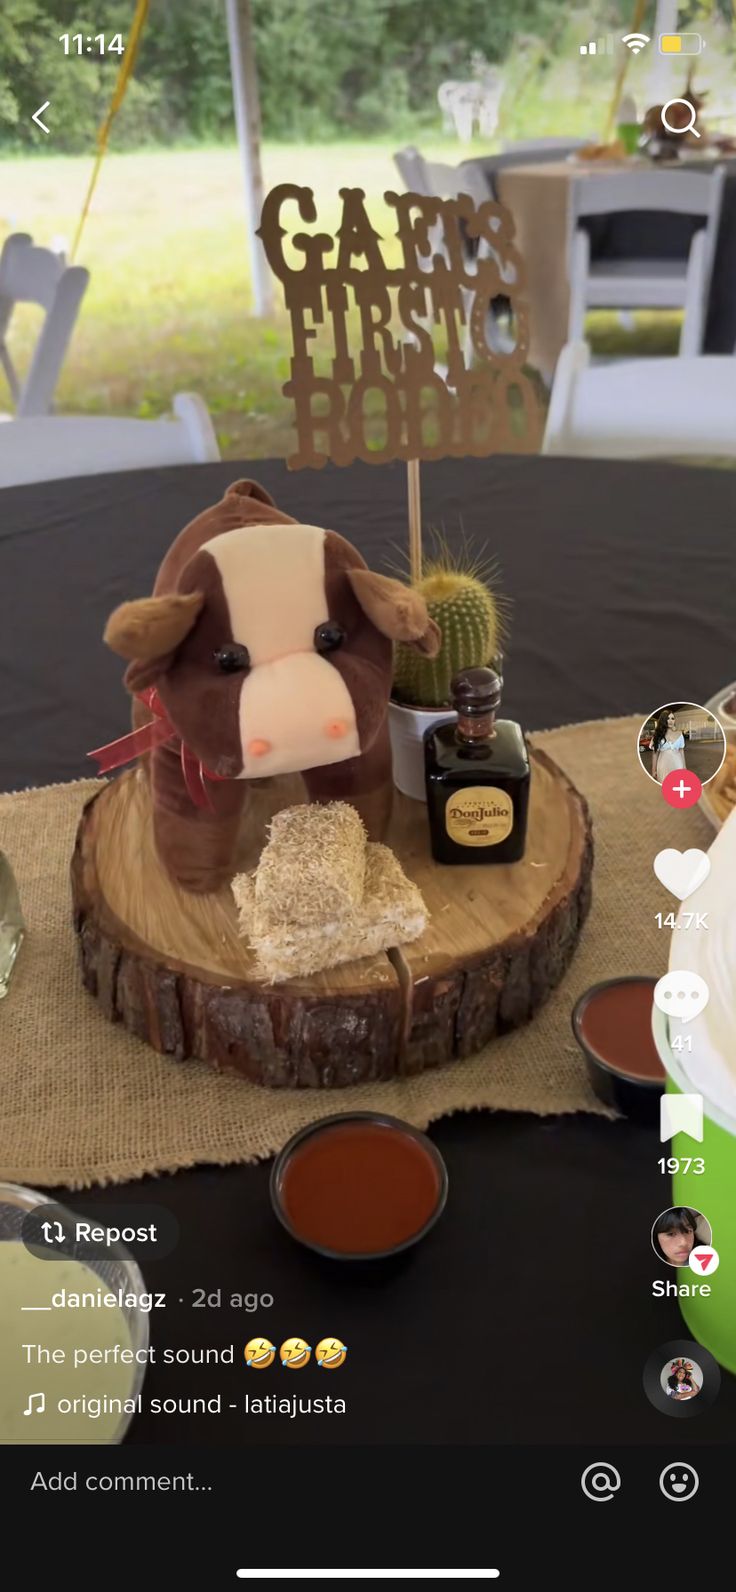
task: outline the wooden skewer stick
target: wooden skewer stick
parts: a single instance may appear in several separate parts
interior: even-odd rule
[[[422,549],[421,514],[420,470],[419,459],[412,459],[407,462],[409,537],[410,571],[411,581],[414,585],[421,579],[423,562]]]

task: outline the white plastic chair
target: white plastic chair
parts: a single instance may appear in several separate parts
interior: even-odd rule
[[[471,161],[455,166],[440,162],[427,161],[416,148],[410,146],[394,155],[394,160],[409,190],[428,197],[455,198],[462,194],[470,195],[477,209],[493,197],[479,165]],[[445,242],[443,224],[439,222],[429,230],[429,253],[418,258],[422,270],[430,272],[434,269],[433,258],[440,253],[451,264]],[[501,279],[510,286],[516,278],[512,267],[498,256],[488,238],[480,238],[473,258],[478,261],[491,257],[496,258]],[[486,334],[490,346],[502,352],[509,352],[512,345],[507,335],[488,308],[489,318]],[[466,309],[465,354],[466,365],[472,363],[473,351],[469,320],[472,290],[463,289],[463,299]],[[445,367],[437,366],[438,373],[445,375]]]
[[[416,151],[421,167],[421,176],[425,185],[424,190],[427,194],[441,198],[455,198],[462,193],[469,194],[477,206],[487,201],[492,197],[487,184],[479,167],[472,160],[456,166],[440,162],[427,161]]]
[[[440,85],[437,95],[438,103],[443,115],[443,124],[446,132],[454,131],[461,142],[471,142],[476,121],[480,135],[490,137],[495,133],[499,118],[500,105],[504,88],[504,78],[497,68],[486,65],[480,76],[467,80],[447,80]]]
[[[66,265],[65,256],[35,245],[27,234],[13,234],[6,239],[0,257],[0,361],[6,376],[18,417],[49,415],[60,371],[89,279],[89,272],[83,267]],[[8,350],[6,337],[14,306],[20,302],[38,304],[46,312],[25,379],[20,378]]]
[[[427,161],[415,146],[407,146],[394,154],[394,161],[408,191],[431,197],[446,198],[456,197],[462,193],[469,194],[477,207],[493,197],[480,167],[475,161],[469,161],[456,166],[444,163]],[[427,268],[431,269],[431,261]]]
[[[542,450],[543,454],[579,457],[624,458],[736,457],[736,358],[727,355],[629,360],[591,366],[587,343],[567,343],[557,363]]]
[[[428,193],[426,171],[426,161],[415,146],[406,146],[400,150],[395,152],[393,158],[407,192]]]
[[[724,167],[717,167],[711,173],[688,170],[627,172],[580,175],[571,186],[570,302],[567,339],[572,342],[583,338],[586,311],[590,309],[685,308],[678,353],[685,358],[697,355],[702,347],[707,301],[721,209]],[[579,223],[582,218],[630,211],[677,213],[701,217],[703,224],[694,234],[687,259],[611,259],[591,262],[589,233]]]
[[[8,420],[0,426],[0,488],[48,480],[162,466],[217,462],[221,456],[207,407],[196,393],[179,393],[173,400],[173,417],[154,420],[101,417],[51,416]]]

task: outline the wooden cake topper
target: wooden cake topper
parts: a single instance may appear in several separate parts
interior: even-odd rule
[[[290,378],[281,391],[294,400],[298,448],[287,461],[290,468],[347,465],[358,459],[369,463],[538,450],[543,418],[535,389],[524,370],[529,343],[522,260],[513,243],[513,222],[507,209],[490,199],[477,207],[469,194],[443,199],[411,193],[384,193],[385,204],[396,214],[395,241],[389,251],[370,221],[361,188],[341,188],[342,216],[337,232],[299,230],[299,223],[320,223],[312,189],[288,183],[273,188],[264,202],[259,232],[271,269],[283,285],[293,342]],[[516,332],[513,348],[489,346],[490,302],[500,297],[510,300]],[[442,327],[447,339],[447,370],[438,373],[431,327]],[[331,346],[318,367],[312,351],[322,326],[331,334]],[[358,328],[359,346],[352,347],[354,327]],[[383,436],[375,437],[376,413]]]

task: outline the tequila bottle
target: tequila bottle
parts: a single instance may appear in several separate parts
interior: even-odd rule
[[[529,756],[523,732],[517,722],[497,719],[502,685],[500,677],[491,667],[464,670],[452,680],[452,703],[458,714],[457,723],[442,723],[425,733],[425,773],[432,853],[436,861],[447,864],[497,864],[519,861],[525,852],[530,780]]]

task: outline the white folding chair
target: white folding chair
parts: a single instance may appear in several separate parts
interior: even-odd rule
[[[35,245],[27,234],[13,234],[6,239],[0,257],[0,361],[6,376],[18,417],[47,415],[51,412],[53,395],[79,310],[89,279],[89,272],[83,267],[67,266],[64,255]],[[7,333],[14,307],[17,303],[33,303],[45,309],[45,315],[25,379],[19,376],[7,347]]]
[[[483,62],[479,75],[468,80],[447,80],[440,85],[437,94],[438,103],[443,115],[443,124],[446,132],[454,132],[462,142],[471,142],[476,121],[481,136],[492,137],[498,125],[500,106],[504,88],[504,78],[498,69]]]
[[[0,427],[0,488],[48,480],[162,466],[217,462],[221,457],[207,406],[197,394],[180,392],[173,400],[173,417],[145,420],[110,417],[48,416],[6,420]]]
[[[683,358],[699,354],[702,347],[706,309],[722,200],[724,167],[716,167],[711,173],[688,170],[650,170],[577,176],[571,190],[570,299],[568,341],[583,339],[586,312],[590,309],[683,308],[685,312],[678,351]],[[591,262],[589,235],[580,222],[587,217],[636,211],[686,214],[701,218],[702,224],[694,234],[687,259],[607,259]]]
[[[424,195],[429,192],[426,184],[427,180],[425,171],[426,163],[416,146],[407,146],[395,152],[393,158],[407,192],[416,192]]]
[[[440,162],[427,161],[416,148],[410,147],[393,156],[409,190],[429,197],[456,198],[462,194],[469,194],[477,208],[493,197],[479,165],[471,161],[455,166]],[[478,261],[491,257],[495,258],[503,282],[511,286],[515,280],[514,269],[494,251],[492,244],[487,238],[480,238],[473,257]],[[442,222],[429,230],[430,247],[426,256],[419,258],[422,270],[433,271],[433,257],[440,253],[451,264],[445,242]],[[509,352],[513,344],[489,307],[489,316],[486,334],[490,346],[501,352]],[[473,351],[469,320],[472,290],[464,289],[463,298],[466,308],[465,359],[468,366],[472,361]]]
[[[548,455],[632,459],[637,458],[736,457],[736,357],[724,355],[615,361],[609,364],[590,365],[590,350],[584,342],[566,344],[557,363],[548,412],[542,452]]]
[[[472,160],[456,166],[444,163],[428,161],[413,145],[396,152],[393,158],[408,191],[431,197],[452,198],[462,193],[469,194],[477,207],[489,200],[492,196],[480,166]]]
[[[477,208],[492,197],[482,172],[475,162],[469,161],[456,166],[440,162],[427,161],[419,154],[426,193],[439,198],[455,198],[464,193],[470,195]]]

